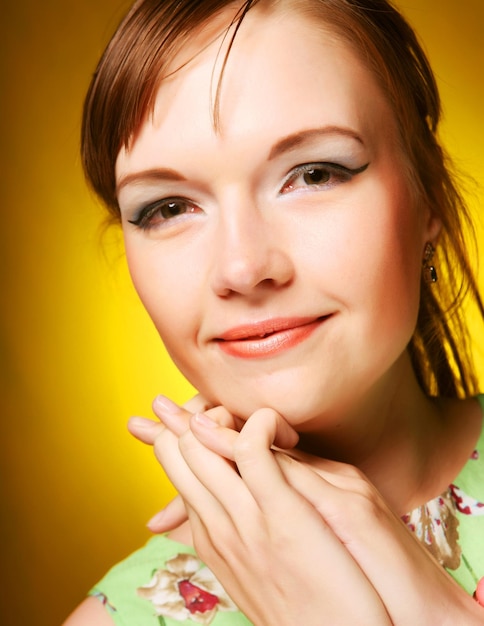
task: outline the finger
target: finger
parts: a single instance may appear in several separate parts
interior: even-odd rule
[[[340,488],[323,479],[307,467],[280,453],[277,459],[290,484],[312,503],[378,592],[395,624],[414,623],[415,613],[425,616],[433,592],[439,588],[444,590],[443,597],[454,597],[457,590],[461,591],[443,568],[407,528],[400,518],[395,515],[374,486],[362,477],[356,491],[349,491]],[[403,605],[402,598],[407,598]]]
[[[401,521],[390,509],[377,490],[368,480],[361,478],[358,484],[353,478],[348,481],[349,488],[343,488],[326,479],[308,467],[282,453],[276,453],[275,457],[287,481],[320,515],[374,583],[380,580],[379,575],[384,568],[375,568],[376,563],[384,564],[389,566],[402,546],[402,540],[406,547],[404,552],[409,553],[407,543],[416,543]]]
[[[250,490],[240,477],[231,470],[223,459],[206,448],[196,438],[192,432],[185,433],[180,439],[180,449],[185,460],[215,501],[222,506],[218,510],[207,504],[207,497],[199,492],[195,498],[188,498],[188,510],[197,551],[208,564],[223,574],[222,578],[226,580],[232,570],[239,570],[247,560],[255,565],[268,543],[272,542],[282,549],[290,544],[296,534],[304,527],[304,532],[298,543],[305,554],[314,554],[314,537],[319,537],[321,552],[331,563],[337,563],[344,579],[351,580],[351,576],[361,576],[361,570],[356,566],[353,558],[312,505],[286,481],[270,448],[270,442],[274,439],[280,417],[274,412],[267,411],[254,417],[259,418],[258,427],[253,429],[263,443],[261,451],[270,459],[269,472],[256,473],[259,483],[264,483],[264,488]],[[260,572],[267,572],[265,560],[259,564]],[[236,599],[240,587],[235,583],[233,595]],[[341,576],[335,582],[335,597],[340,582]],[[253,491],[262,502],[253,500]],[[266,506],[267,493],[272,501]],[[309,468],[303,467],[304,472],[310,472]],[[308,557],[314,567],[315,562]],[[281,524],[282,518],[287,523]],[[233,593],[230,585],[228,591]],[[234,437],[242,437],[234,433]]]
[[[263,541],[264,533],[259,509],[241,479],[229,462],[206,448],[197,440],[191,432],[187,432],[180,439],[180,449],[187,459],[187,466],[202,469],[196,473],[199,484],[184,482],[182,495],[188,514],[195,548],[202,559],[212,563],[216,560],[226,568],[228,554],[239,554],[238,563],[247,557],[245,538],[256,537],[258,541]]]
[[[248,419],[234,445],[234,457],[240,474],[263,512],[270,513],[273,509],[282,512],[282,507],[287,506],[289,500],[296,506],[295,494],[288,486],[287,482],[274,456],[273,445],[276,441],[285,446],[295,445],[297,441],[297,434],[277,412],[271,409],[259,409]]]
[[[368,527],[373,522],[384,517],[393,524],[394,520],[398,520],[398,526],[403,525],[390,508],[374,485],[360,473],[356,470],[352,473],[342,464],[329,464],[341,474],[332,473],[325,469],[316,471],[311,467],[292,458],[286,454],[277,452],[275,457],[288,483],[310,503],[321,514],[343,543],[355,539],[355,529]],[[350,510],[352,515],[347,515]]]
[[[158,422],[141,417],[136,416],[130,418],[127,425],[129,432],[135,437],[142,442],[149,445],[153,445],[156,438],[165,427]]]
[[[326,479],[326,477],[315,471],[310,467],[296,460],[283,452],[275,452],[275,458],[287,482],[297,491],[328,521],[331,517],[335,509],[337,510],[341,500],[345,494],[349,494],[350,490],[345,490]]]
[[[221,406],[216,406],[204,412],[210,419],[220,426],[234,430],[239,431],[238,423],[237,418],[230,413],[225,407]]]
[[[222,486],[222,493],[217,495],[227,515],[221,515],[220,519],[207,516],[205,507],[187,505],[196,549],[200,556],[223,581],[229,594],[244,607],[243,596],[244,584],[240,584],[239,579],[247,564],[256,571],[259,580],[265,580],[267,576],[273,576],[274,572],[270,570],[270,554],[265,559],[265,550],[274,546],[283,553],[294,543],[294,537],[304,530],[297,541],[298,551],[302,550],[310,569],[321,565],[321,554],[329,562],[337,565],[339,576],[329,580],[329,597],[339,598],[341,578],[347,583],[359,577],[365,594],[373,592],[350,554],[316,511],[301,495],[289,488],[286,482],[281,480],[282,488],[291,492],[289,498],[277,488],[276,499],[284,502],[285,517],[281,516],[281,506],[276,510],[272,507],[263,515],[254,500],[244,504],[238,511],[241,500],[237,486]],[[204,455],[209,453],[189,432],[182,439],[187,449],[183,451],[193,465],[198,467],[197,474],[204,483],[211,472],[206,472],[207,464]],[[218,490],[221,480],[219,471],[212,478],[211,493]],[[318,538],[319,548],[315,550],[314,538]],[[358,600],[364,601],[364,593],[359,593]],[[351,588],[356,598],[358,589]],[[274,489],[272,479],[268,491]],[[269,449],[266,454],[274,455]],[[253,596],[247,600],[252,603]]]
[[[147,526],[151,532],[159,534],[174,529],[187,520],[187,513],[185,505],[180,495],[178,495],[159,512],[148,521]]]
[[[237,472],[233,463],[204,446],[190,430],[179,439],[179,449],[187,465],[203,486],[221,505],[230,517],[237,517],[253,505],[253,500]],[[187,498],[192,506],[200,513],[203,508],[203,498],[198,492]],[[235,431],[228,431],[236,435]]]
[[[333,485],[348,490],[357,490],[359,485],[367,479],[363,472],[355,466],[345,463],[315,456],[297,449],[297,448],[284,450],[285,455],[300,462],[311,469]]]
[[[234,446],[237,439],[237,434],[234,430],[236,422],[232,415],[228,413],[224,407],[217,407],[204,413],[198,413],[193,416],[190,421],[190,428],[200,442],[213,451],[228,459],[234,461]],[[269,440],[272,440],[275,445],[282,449],[292,447],[297,444],[298,436],[296,432],[279,416],[274,424],[273,432],[269,436]]]
[[[188,430],[189,426],[189,421],[193,413],[192,408],[196,409],[199,413],[201,408],[207,404],[200,396],[196,396],[182,407],[178,405],[168,398],[162,395],[159,395],[154,399],[152,407],[154,412],[161,421],[173,432],[179,436]],[[233,416],[222,406],[207,408],[206,413],[217,423],[230,428],[235,428],[235,421]]]
[[[279,413],[272,409],[268,408],[264,408],[256,411],[245,423],[241,431],[242,436],[239,440],[242,446],[245,439],[254,439],[253,443],[266,449],[276,446],[282,449],[292,449],[297,445],[299,437],[297,433]]]
[[[264,409],[255,412],[247,422],[240,434],[211,423],[202,415],[194,416],[190,423],[192,429],[191,436],[187,432],[180,440],[180,448],[188,465],[204,485],[231,515],[235,518],[240,514],[246,519],[245,508],[254,510],[254,503],[259,511],[272,515],[272,507],[276,507],[280,514],[301,503],[302,497],[289,487],[271,451],[272,442],[278,438],[287,446],[297,442],[297,435],[285,421],[272,409]],[[212,447],[218,454],[236,461],[245,489],[241,489],[239,476],[236,472],[227,470],[226,459],[214,458]]]
[[[165,396],[159,394],[153,401],[152,407],[155,414],[163,423],[166,427],[172,431],[175,435],[179,436],[185,432],[189,427],[189,420],[192,414],[189,410],[181,407]]]
[[[190,427],[193,434],[202,444],[213,452],[229,460],[234,461],[234,445],[239,433],[229,427],[227,428],[220,425],[210,417],[210,412],[205,413],[198,413],[192,416],[190,423]]]
[[[232,494],[236,488],[235,484],[226,485],[232,481],[240,483],[239,488],[242,484],[233,467],[229,465],[228,461],[204,447],[191,433],[187,428],[190,413],[163,396],[158,396],[153,403],[154,412],[161,418],[169,431],[156,439],[155,446],[155,453],[170,479],[185,501],[189,502],[197,511],[210,511],[217,510],[216,506],[205,506],[207,502],[218,501],[218,507],[225,507],[220,502],[220,496],[226,491]],[[210,414],[226,423],[232,423],[232,419],[229,413],[220,408],[208,410]],[[205,482],[199,480],[198,468],[201,464],[205,473]],[[240,493],[237,502],[242,507],[243,498]]]
[[[147,525],[150,530],[155,533],[163,533],[177,527],[187,519],[187,514],[182,497],[178,496],[172,501],[165,508],[150,519]],[[142,417],[131,417],[128,423],[128,431],[145,444],[154,445],[158,436],[166,429],[164,425]],[[161,452],[163,445],[167,445],[176,450],[178,446],[176,441],[172,436],[168,442],[163,444],[161,438],[158,439],[158,445],[155,451],[159,460],[175,486],[179,491],[181,487],[178,483],[180,479],[175,477],[182,472],[180,469],[176,470],[174,462],[170,463],[166,455]]]
[[[202,412],[209,410],[212,406],[210,402],[200,394],[196,394],[196,395],[183,404],[182,407],[191,413]]]
[[[198,511],[205,511],[207,516],[211,519],[216,519],[224,514],[223,508],[217,500],[192,471],[182,455],[180,443],[189,435],[194,438],[189,431],[179,439],[176,435],[168,429],[164,429],[156,439],[154,445],[155,454],[170,480],[185,502],[189,504]],[[213,475],[217,470],[210,465],[210,460],[214,460],[227,465],[226,461],[217,455],[210,453],[213,459],[205,460],[207,471]],[[202,447],[202,443],[196,443]],[[231,469],[232,474],[235,471]]]

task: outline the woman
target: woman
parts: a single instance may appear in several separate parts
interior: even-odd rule
[[[218,2],[137,2],[118,30],[99,65],[86,102],[83,132],[84,165],[90,182],[123,227],[128,262],[134,284],[175,363],[202,395],[193,414],[159,397],[153,407],[165,426],[138,419],[131,422],[131,431],[154,449],[184,501],[189,519],[114,568],[66,623],[73,624],[229,623],[280,624],[484,624],[484,610],[471,596],[480,598],[484,568],[483,420],[460,311],[463,287],[483,309],[465,251],[463,228],[467,216],[436,137],[440,107],[433,75],[414,35],[402,17],[384,0]]]

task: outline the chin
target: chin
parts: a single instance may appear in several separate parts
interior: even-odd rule
[[[280,389],[272,391],[267,389],[254,391],[250,391],[246,389],[236,389],[232,387],[215,394],[211,393],[207,395],[214,405],[223,405],[229,412],[245,421],[257,410],[263,408],[270,408],[278,413],[291,425],[297,430],[302,431],[316,420],[320,420],[329,408],[327,403],[323,402],[320,389],[317,395],[308,395],[307,391],[298,391],[288,390],[282,395]]]

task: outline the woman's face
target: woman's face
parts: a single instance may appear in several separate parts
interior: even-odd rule
[[[214,129],[212,104],[218,74],[211,78],[221,40],[205,48],[193,61],[164,81],[159,91],[153,116],[146,121],[130,150],[119,153],[116,172],[127,257],[134,284],[176,365],[202,394],[245,418],[259,406],[274,407],[302,431],[320,426],[330,412],[359,401],[379,384],[391,384],[399,375],[403,355],[416,323],[423,247],[435,234],[435,222],[413,206],[405,177],[393,116],[374,78],[345,43],[295,14],[265,14],[256,7],[248,13],[231,52],[222,85],[219,127]]]

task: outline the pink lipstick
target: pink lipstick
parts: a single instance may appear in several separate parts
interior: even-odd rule
[[[232,356],[242,358],[261,358],[274,356],[299,344],[309,337],[329,316],[314,318],[277,318],[240,326],[230,329],[215,339],[221,350]]]

